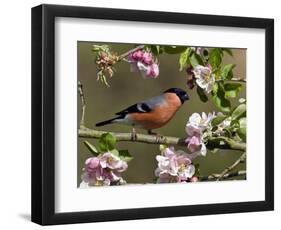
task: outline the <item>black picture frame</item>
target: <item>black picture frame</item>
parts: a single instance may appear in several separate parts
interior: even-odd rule
[[[147,11],[101,8],[54,5],[41,5],[32,8],[32,210],[32,221],[41,225],[64,224],[105,221],[184,216],[230,213],[274,210],[274,204],[274,19],[223,16]],[[129,209],[64,213],[55,213],[55,78],[55,49],[54,44],[55,30],[55,17],[63,17],[97,19],[119,20],[145,22],[203,25],[248,28],[259,28],[265,30],[265,90],[266,94],[265,103],[266,130],[265,163],[265,200],[263,201],[198,205]]]

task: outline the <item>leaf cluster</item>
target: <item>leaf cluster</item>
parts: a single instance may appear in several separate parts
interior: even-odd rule
[[[102,134],[98,141],[98,145],[97,147],[87,141],[84,141],[84,143],[87,148],[93,156],[98,156],[106,152],[109,152],[116,156],[117,156],[122,160],[128,162],[132,160],[133,158],[131,154],[130,154],[128,150],[117,150],[116,147],[116,140],[115,136],[109,133],[105,133],[103,134]]]

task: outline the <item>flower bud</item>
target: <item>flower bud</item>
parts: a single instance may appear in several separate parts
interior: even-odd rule
[[[152,54],[148,52],[144,52],[146,53],[143,53],[142,60],[144,64],[151,65],[153,61],[152,56]]]
[[[154,63],[155,64],[153,64],[149,66],[148,67],[146,73],[147,76],[149,77],[156,78],[159,74],[159,67],[158,65]]]

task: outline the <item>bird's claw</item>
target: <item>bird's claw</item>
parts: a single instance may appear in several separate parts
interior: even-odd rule
[[[148,130],[148,134],[153,135],[157,136],[156,137],[156,143],[160,143],[160,142],[163,137],[163,136],[157,133],[153,132],[150,130]]]
[[[137,139],[137,134],[135,128],[133,128],[131,134],[131,139],[132,141],[136,141]]]
[[[156,143],[160,143],[160,142],[163,137],[162,135],[156,134]]]

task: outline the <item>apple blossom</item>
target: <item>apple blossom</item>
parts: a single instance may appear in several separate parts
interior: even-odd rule
[[[157,182],[160,183],[166,183],[179,182],[177,183],[185,182],[194,175],[195,171],[195,167],[192,164],[192,162],[188,154],[182,151],[175,151],[174,148],[170,147],[171,148],[166,148],[162,153],[162,155],[158,155],[157,154],[156,159],[158,163],[158,168],[155,170],[155,174],[158,178]]]
[[[131,67],[130,68],[131,72],[134,72],[139,71],[144,78],[157,78],[159,74],[159,65],[154,62],[152,54],[149,52],[145,52],[141,50],[137,50],[129,55],[128,58],[128,62],[131,63]]]
[[[100,156],[88,158],[85,162],[85,166],[83,169],[83,173],[81,177],[82,181],[81,185],[82,187],[93,186],[101,186],[105,185],[107,186],[115,184],[124,184],[125,182],[121,176],[121,173],[125,171],[126,170],[128,166],[126,162],[122,160],[117,156],[109,152],[105,152],[105,153],[98,155]],[[86,182],[87,186],[85,184]]]
[[[203,134],[206,129],[211,128],[211,122],[215,115],[214,113],[209,113],[208,115],[204,112],[203,112],[201,117],[199,113],[194,113],[190,116],[185,129],[186,129],[187,137],[185,141],[187,147],[190,152],[192,153],[191,156],[192,159],[198,156],[206,156],[207,150],[206,146],[204,142]]]
[[[212,90],[213,86],[215,82],[215,78],[213,74],[212,75],[212,70],[210,66],[206,66],[198,65],[194,68],[193,72],[196,80],[197,85],[203,89],[208,93],[210,93]]]

